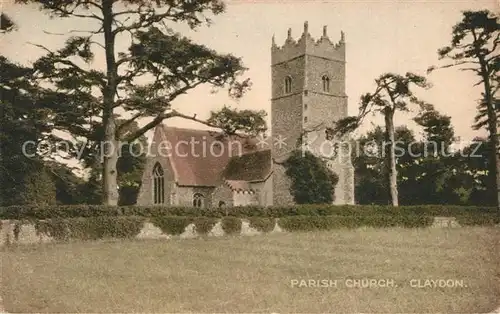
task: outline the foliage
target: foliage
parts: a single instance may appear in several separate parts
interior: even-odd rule
[[[93,240],[107,238],[133,238],[139,234],[145,219],[141,217],[128,216],[124,217],[109,217],[103,216],[101,217],[71,218],[72,219],[53,219],[41,221],[37,221],[35,225],[37,232],[51,236],[58,240],[78,239],[83,240]]]
[[[395,138],[394,115],[397,111],[401,111],[406,112],[410,110],[410,103],[416,104],[421,108],[426,108],[428,105],[417,98],[412,91],[412,87],[428,88],[430,86],[425,77],[409,72],[404,75],[405,76],[392,73],[387,73],[382,75],[375,79],[376,89],[374,93],[367,93],[361,96],[359,111],[357,117],[347,117],[335,122],[334,128],[330,131],[335,135],[343,135],[353,131],[359,127],[366,116],[371,113],[380,113],[384,116],[385,124],[384,141],[390,145],[383,145],[386,148],[384,161],[387,169],[386,174],[387,186],[392,205],[398,206],[399,204],[397,181],[397,170],[395,152]]]
[[[387,179],[387,167],[385,167],[384,152],[384,132],[381,127],[377,127],[366,134],[357,139],[358,143],[361,148],[359,154],[353,153],[352,159],[355,170],[355,199],[358,204],[377,204],[381,205],[390,203],[389,189]],[[411,163],[413,159],[410,155],[410,144],[415,142],[414,133],[405,126],[395,127],[395,138],[398,161],[398,170],[399,182],[403,181],[406,174],[404,170],[407,164]],[[403,189],[400,194],[401,204],[405,204],[407,190]]]
[[[498,15],[487,10],[480,11],[463,11],[461,20],[453,27],[451,44],[438,50],[439,59],[448,59],[452,62],[437,68],[458,67],[462,70],[469,71],[478,76],[479,80],[475,85],[483,86],[482,98],[478,105],[474,128],[478,129],[485,127],[489,134],[490,147],[493,148],[488,156],[489,160],[489,175],[490,189],[495,192],[497,205],[500,210],[500,140],[498,136],[498,123],[500,115],[499,100],[496,95],[500,87],[500,77],[498,73],[500,69],[500,56],[497,51],[500,44],[500,26]],[[433,66],[428,69],[428,73],[434,71],[437,67]]]
[[[235,134],[239,132],[249,136],[258,136],[264,134],[267,130],[265,119],[267,115],[266,111],[262,110],[257,112],[250,110],[244,110],[238,111],[225,106],[220,111],[212,112],[207,122],[211,125],[222,129],[225,134]]]
[[[420,205],[395,207],[386,205],[342,205],[320,204],[309,204],[284,207],[232,207],[228,212],[229,217],[233,217],[249,219],[253,217],[268,218],[276,218],[288,216],[328,216],[332,215],[347,216],[372,215],[400,215],[453,216],[468,214],[474,215],[488,213],[497,213],[495,207],[482,205],[472,206],[446,205]],[[187,226],[194,217],[221,218],[226,217],[226,208],[208,208],[204,209],[187,207],[135,206],[120,207],[116,206],[90,205],[42,206],[26,205],[19,206],[0,207],[0,219],[23,220],[36,220],[61,218],[92,217],[99,217],[134,216],[152,218],[170,216],[180,220],[187,219],[185,222],[179,223],[168,221],[164,224],[181,225]]]
[[[235,111],[222,111],[221,116],[234,118],[236,122],[226,121],[230,128],[217,122],[213,125],[172,108],[172,102],[179,96],[187,93],[200,85],[209,85],[217,89],[227,87],[232,97],[239,98],[251,85],[248,79],[238,81],[246,69],[239,58],[229,54],[220,54],[173,31],[167,24],[172,23],[183,23],[194,29],[210,22],[209,16],[224,13],[225,5],[219,0],[172,1],[168,0],[151,1],[147,0],[57,1],[17,0],[16,3],[35,4],[43,11],[54,17],[88,21],[96,24],[96,31],[76,30],[71,33],[84,33],[69,37],[61,49],[53,51],[40,44],[36,45],[45,51],[46,55],[34,62],[33,67],[38,81],[58,89],[58,93],[46,108],[52,110],[58,109],[61,114],[55,115],[59,130],[69,133],[76,138],[84,138],[89,148],[85,153],[92,154],[92,145],[106,143],[106,150],[102,152],[103,162],[101,170],[102,188],[102,197],[106,205],[116,205],[119,201],[116,170],[119,152],[116,146],[121,142],[130,143],[168,118],[188,119],[227,130],[236,131],[235,126],[241,127],[246,132],[252,129],[252,125],[245,124],[262,120],[261,113],[245,111],[240,115]],[[91,68],[95,55],[101,52],[105,55],[105,71]],[[143,118],[151,118],[149,122],[133,132],[127,134],[126,129],[131,123]],[[117,37],[129,39],[125,50],[118,51]]]
[[[472,215],[468,214],[470,215],[465,215],[457,216],[456,218],[458,223],[462,226],[467,226],[480,225],[482,226],[487,225],[492,226],[500,224],[500,215],[496,214],[490,214]]]
[[[338,181],[338,176],[328,169],[322,160],[308,151],[295,150],[284,163],[286,175],[291,179],[291,184],[290,191],[294,199],[297,204],[324,204],[333,203],[335,187]]]
[[[223,217],[221,221],[222,228],[226,234],[231,234],[229,235],[236,234],[240,234],[241,232],[242,222],[240,218],[232,217]]]
[[[250,217],[248,218],[249,222],[249,226],[261,232],[266,232],[264,233],[270,232],[275,229],[274,228],[276,223],[275,219],[271,218],[255,217]]]
[[[404,227],[408,228],[423,227],[427,227],[431,225],[433,221],[433,217],[421,215],[367,215],[345,216],[336,216],[331,215],[327,216],[293,216],[280,218],[278,221],[280,227],[287,231],[309,231],[328,230],[340,228],[348,228],[371,227],[381,228],[388,227]]]
[[[193,222],[191,217],[169,216],[155,216],[157,217],[152,217],[151,221],[154,225],[158,227],[165,233],[171,235],[179,235],[183,233],[188,225]]]
[[[3,13],[0,13],[0,32],[3,32],[1,33],[12,31],[15,27],[16,26],[13,20],[7,15]]]
[[[196,217],[193,222],[195,226],[196,231],[198,234],[205,235],[209,233],[213,228],[217,222],[217,218],[207,217]]]

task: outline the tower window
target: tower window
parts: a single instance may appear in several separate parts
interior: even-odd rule
[[[163,204],[165,200],[164,197],[164,173],[162,168],[160,164],[156,163],[153,169],[153,200],[154,204]]]
[[[328,76],[324,75],[322,78],[323,91],[325,92],[329,92],[330,90],[330,80]]]
[[[304,110],[307,110],[308,107],[307,104],[304,104]]]
[[[204,197],[203,195],[199,193],[195,193],[193,196],[193,207],[202,208],[204,205]]]
[[[304,122],[307,123],[308,119],[306,115],[304,118]]]
[[[285,92],[286,94],[291,93],[292,89],[292,78],[289,76],[288,75],[285,79],[285,87],[284,85]]]

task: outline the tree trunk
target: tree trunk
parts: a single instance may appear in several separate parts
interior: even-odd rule
[[[103,205],[117,206],[119,197],[117,181],[117,167],[119,144],[116,135],[116,129],[114,113],[114,103],[117,86],[117,73],[114,46],[115,36],[112,29],[113,16],[112,13],[113,0],[102,0],[103,28],[105,43],[105,51],[107,70],[107,83],[103,90],[103,115],[104,141],[101,145],[101,151],[103,163]]]
[[[480,56],[479,60],[481,67],[481,74],[484,84],[484,95],[487,108],[488,129],[491,152],[489,158],[490,160],[488,172],[492,179],[491,181],[494,186],[492,188],[494,192],[496,200],[496,205],[500,211],[500,146],[498,134],[498,124],[493,96],[491,90],[490,78],[488,74],[487,62],[485,61],[484,57]]]
[[[101,145],[101,153],[103,157],[103,181],[102,179],[103,187],[103,204],[110,206],[117,206],[119,198],[117,179],[118,144],[118,142],[115,137],[115,123],[112,115],[104,118],[105,130],[104,141]]]
[[[389,144],[389,149],[385,151],[386,155],[385,157],[387,169],[387,173],[389,186],[389,192],[390,200],[393,206],[398,206],[398,196],[397,177],[397,173],[395,151],[395,132],[393,119],[394,117],[394,110],[388,107],[384,110],[386,143],[385,145]]]

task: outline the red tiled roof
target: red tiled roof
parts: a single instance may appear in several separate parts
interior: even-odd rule
[[[256,142],[255,138],[251,140],[237,136],[223,137],[221,133],[211,131],[170,127],[163,125],[159,125],[163,130],[164,139],[168,142],[170,148],[170,160],[176,176],[177,183],[182,186],[216,186],[222,183],[222,176],[225,168],[232,156],[236,156],[257,150]]]

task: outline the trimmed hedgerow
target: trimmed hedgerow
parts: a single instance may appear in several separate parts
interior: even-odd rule
[[[398,216],[394,215],[351,216],[331,216],[297,216],[283,217],[278,220],[278,223],[280,227],[287,231],[307,231],[328,230],[342,228],[354,228],[366,226],[369,227],[381,228],[386,227],[404,227],[408,228],[427,227],[431,225],[433,221],[433,217],[420,215],[402,215]]]
[[[58,240],[78,239],[83,240],[94,240],[108,238],[132,238],[138,235],[143,227],[144,217],[126,216],[128,217],[99,217],[63,219],[59,218],[40,221],[36,221],[35,226],[37,232],[46,234]]]
[[[205,235],[209,233],[213,228],[217,222],[217,218],[205,217],[199,217],[194,219],[194,223],[196,232],[200,234]]]
[[[261,232],[266,232],[264,233],[270,232],[274,229],[276,222],[274,218],[256,217],[250,217],[248,218],[249,222],[249,226]]]
[[[20,206],[0,207],[0,219],[7,219],[20,220],[86,217],[117,216],[133,216],[152,217],[175,216],[202,217],[220,218],[228,216],[241,218],[254,217],[262,217],[275,218],[293,216],[352,216],[394,215],[398,216],[403,215],[443,216],[444,217],[464,215],[489,214],[497,214],[498,210],[496,207],[478,206],[425,205],[413,206],[402,206],[398,207],[379,205],[332,205],[310,204],[284,207],[254,207],[256,206],[225,208],[205,208],[146,206],[119,206],[85,205],[43,206]]]
[[[226,234],[237,234],[241,233],[242,222],[240,218],[232,217],[223,217],[221,221],[222,228]]]
[[[462,226],[472,226],[476,225],[489,226],[493,226],[499,224],[500,224],[500,214],[481,214],[479,215],[464,215],[456,216],[456,219],[458,223]]]
[[[163,216],[161,217],[154,217],[150,220],[153,224],[161,229],[165,233],[171,235],[179,235],[183,233],[188,225],[193,221],[193,217],[170,216]]]
[[[70,236],[69,225],[66,219],[59,218],[56,218],[48,220],[36,221],[35,226],[37,233],[45,234],[59,241],[64,240],[68,240]]]

